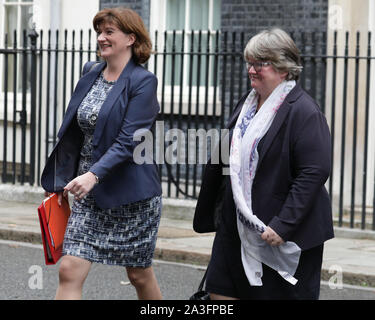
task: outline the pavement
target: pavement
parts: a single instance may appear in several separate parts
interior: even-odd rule
[[[322,280],[335,284],[342,279],[343,283],[375,288],[375,232],[335,227],[335,238],[326,242],[323,259],[322,274]],[[192,220],[196,201],[163,198],[163,209],[154,258],[159,259],[206,266],[210,258],[211,250],[215,233],[199,234],[192,230]],[[43,192],[41,188],[4,185],[0,185],[0,239],[37,243],[41,243],[40,228],[36,209],[43,199]]]

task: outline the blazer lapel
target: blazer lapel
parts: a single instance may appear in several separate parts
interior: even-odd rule
[[[76,88],[71,98],[67,109],[67,113],[65,114],[64,119],[58,134],[58,136],[60,139],[65,132],[71,122],[73,118],[76,114],[78,108],[82,101],[89,91],[100,73],[102,71],[106,64],[103,62],[91,72],[89,72],[82,77],[78,83]]]
[[[298,97],[302,94],[302,90],[299,84],[296,85],[289,94],[284,101],[277,112],[275,117],[268,131],[265,136],[263,145],[259,154],[258,167],[262,161],[278,132],[285,120],[289,112],[291,107],[291,103],[298,99]]]
[[[99,112],[93,137],[93,146],[97,146],[98,144],[108,117],[116,101],[127,85],[130,76],[136,66],[136,64],[133,59],[130,59],[116,82],[113,87],[110,91]]]

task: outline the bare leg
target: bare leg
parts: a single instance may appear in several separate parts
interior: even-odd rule
[[[152,267],[143,268],[139,268],[127,267],[126,269],[128,277],[132,285],[135,287],[137,294],[139,300],[162,300],[162,295],[159,286]]]
[[[77,257],[67,255],[62,257],[59,272],[59,285],[56,293],[55,300],[78,300],[82,298],[82,288],[85,280],[89,272],[91,266],[91,262]]]
[[[216,294],[210,293],[209,296],[210,294],[210,299],[213,300],[240,300],[237,298],[229,297]]]

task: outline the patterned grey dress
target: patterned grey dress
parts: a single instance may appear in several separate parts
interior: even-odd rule
[[[101,209],[96,204],[90,192],[80,201],[74,200],[63,243],[63,254],[76,256],[92,262],[130,267],[147,267],[151,265],[155,247],[161,212],[161,197],[157,196],[152,198],[110,209]],[[77,113],[77,119],[80,127],[84,134],[84,139],[77,175],[81,175],[87,172],[93,164],[92,157],[92,140],[97,118],[101,107],[115,82],[106,81],[101,73],[79,107]]]

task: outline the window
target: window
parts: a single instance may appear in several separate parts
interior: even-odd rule
[[[18,44],[23,44],[22,34],[24,30],[29,30],[32,28],[31,21],[33,10],[33,0],[4,0],[4,33],[9,35],[8,41],[8,45],[12,47],[16,39]],[[14,33],[15,29],[17,32],[17,39],[14,38]]]
[[[178,52],[184,44],[185,52],[188,51],[207,53],[209,49],[212,53],[214,46],[214,37],[220,26],[220,14],[221,0],[167,0],[166,14],[167,50],[170,53],[173,49]],[[190,68],[190,64],[193,62],[191,78],[192,86],[201,85],[206,83],[206,73],[202,71],[199,80],[197,76],[197,70],[206,70],[207,63],[210,63],[209,82],[212,86],[213,79],[212,75],[213,71],[212,64],[207,61],[212,61],[209,56],[205,55],[200,58],[192,59],[188,56],[185,56],[187,62],[183,64],[184,68],[183,72],[185,76],[184,78],[185,86],[189,81],[188,76]],[[181,71],[181,58],[176,55],[174,66],[174,79],[179,79]],[[171,84],[172,72],[171,73],[172,63],[172,56],[168,56],[167,61],[166,84]],[[176,30],[175,40],[173,38],[173,30]],[[183,39],[182,30],[186,31]],[[210,36],[207,34],[210,29]],[[201,35],[198,34],[201,29]]]
[[[184,55],[184,61],[181,63],[181,55],[175,54],[173,59],[171,53],[166,56],[165,84],[168,85],[180,83],[181,70],[183,73],[183,80],[184,86],[188,85],[191,76],[192,85],[197,86],[199,82],[200,87],[206,84],[206,73],[202,72],[199,80],[197,76],[198,64],[200,70],[206,70],[207,63],[209,63],[209,81],[212,86],[213,79],[213,61],[212,56],[204,55],[209,48],[212,53],[215,48],[215,37],[220,27],[221,0],[152,0],[151,13],[151,27],[156,28],[150,32],[153,37],[156,30],[158,31],[158,52],[164,51],[164,43],[167,52],[181,52],[181,48],[184,48],[184,52],[199,52],[203,53],[200,60],[196,54],[192,60],[190,55]],[[201,38],[199,38],[199,31],[201,31]],[[190,75],[190,66],[193,73]],[[164,42],[166,36],[166,43]],[[174,71],[172,74],[172,67]]]
[[[2,40],[2,46],[9,48],[17,47],[19,48],[24,46],[24,29],[26,32],[26,37],[32,26],[33,4],[33,0],[2,0],[3,10],[3,16],[4,18],[0,30],[3,30]],[[22,72],[24,71],[23,64],[24,63],[21,55],[17,55],[17,60],[15,60],[14,55],[8,55],[8,91],[14,91],[14,64],[17,64],[16,68],[18,71],[17,88],[22,89]],[[27,72],[29,72],[30,67],[30,63],[28,63],[28,68]],[[29,83],[27,83],[27,89],[29,89]],[[28,37],[26,42],[29,42]]]
[[[156,73],[160,82],[158,88],[163,112],[168,113],[174,109],[174,113],[192,114],[205,112],[204,102],[208,100],[208,109],[207,114],[214,114],[219,115],[220,111],[212,101],[219,101],[218,81],[219,57],[214,52],[219,50],[220,42],[218,38],[219,34],[221,9],[221,0],[151,0],[150,32],[154,45],[157,49],[157,61],[150,60],[149,69]],[[182,102],[182,110],[178,110],[176,102]],[[192,103],[191,111],[187,111],[189,103]]]

